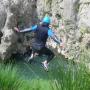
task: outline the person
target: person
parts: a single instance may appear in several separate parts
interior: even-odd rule
[[[58,38],[52,30],[53,29],[49,28],[49,26],[51,22],[50,17],[49,16],[45,16],[42,21],[42,24],[40,25],[35,25],[29,28],[23,29],[25,30],[20,30],[16,27],[13,28],[18,32],[31,32],[31,31],[35,32],[34,40],[32,42],[32,46],[31,44],[32,48],[32,53],[28,61],[32,59],[34,56],[39,55],[39,56],[43,55],[43,54],[47,56],[47,59],[42,62],[43,67],[44,65],[45,70],[49,71],[48,70],[48,67],[49,63],[54,57],[55,56],[53,52],[48,48],[47,49],[46,44],[48,37],[51,37],[57,44],[61,45],[61,40],[58,39]]]

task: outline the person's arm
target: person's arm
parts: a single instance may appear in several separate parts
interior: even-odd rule
[[[29,28],[27,28],[23,30],[19,30],[19,29],[15,27],[14,29],[18,32],[26,32],[35,31],[37,29],[37,25],[33,26]]]
[[[54,34],[55,33],[51,31],[53,30],[49,29],[48,32],[48,36],[49,36],[58,44],[60,44],[62,41],[58,39],[58,37]]]

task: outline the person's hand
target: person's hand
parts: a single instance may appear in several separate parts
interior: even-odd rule
[[[62,50],[64,46],[62,42],[60,43],[60,47]]]
[[[14,29],[16,32],[20,32],[20,30],[16,27],[14,27]]]

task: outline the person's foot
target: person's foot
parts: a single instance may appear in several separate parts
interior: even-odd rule
[[[43,66],[46,71],[48,71],[48,65],[49,65],[46,60],[43,62],[42,61]]]
[[[38,56],[38,53],[33,53],[32,51],[32,53],[28,59],[27,62],[28,62],[32,63],[33,59],[37,56]]]
[[[33,52],[29,58],[28,58],[27,62],[31,62],[34,56],[33,54]]]

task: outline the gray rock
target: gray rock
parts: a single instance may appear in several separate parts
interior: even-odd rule
[[[35,10],[36,10],[36,5],[35,7],[36,3],[35,0],[34,1],[30,0],[9,0],[11,1],[6,0],[2,0],[1,2],[0,0],[0,30],[2,31],[3,35],[1,38],[0,51],[0,57],[1,59],[5,59],[9,58],[12,54],[13,53],[14,53],[19,50],[20,50],[21,51],[22,54],[23,52],[22,51],[23,51],[25,51],[25,49],[24,49],[27,45],[25,41],[26,41],[26,37],[23,36],[23,34],[21,35],[17,33],[13,30],[14,27],[18,25],[20,29],[24,29],[25,27],[29,27],[30,25],[35,23],[35,21],[36,23],[38,19],[37,16],[36,18],[37,14]],[[18,38],[20,38],[20,39],[24,41],[22,42],[18,42]],[[27,42],[29,46],[30,44],[29,40],[28,42]],[[25,36],[27,35],[26,33]],[[20,46],[21,44],[21,47]]]
[[[10,57],[12,53],[18,52],[23,53],[25,52],[25,48],[28,46],[30,46],[33,35],[33,34],[28,33],[27,35],[26,33],[24,34],[16,33],[13,29],[13,27],[17,26],[21,29],[23,29],[27,27],[29,27],[33,24],[36,24],[47,14],[51,16],[52,20],[51,26],[52,28],[59,38],[63,40],[64,44],[64,46],[63,51],[61,50],[59,46],[58,46],[50,39],[48,40],[47,45],[53,48],[57,49],[58,52],[64,52],[66,53],[68,58],[76,58],[79,56],[80,52],[80,46],[83,41],[83,37],[87,34],[90,33],[90,0],[37,0],[4,0],[0,1],[0,30],[3,34],[3,36],[1,38],[0,51],[0,55],[1,59],[6,59]],[[89,41],[84,45],[88,45]],[[62,30],[62,25],[64,25],[64,27]]]

